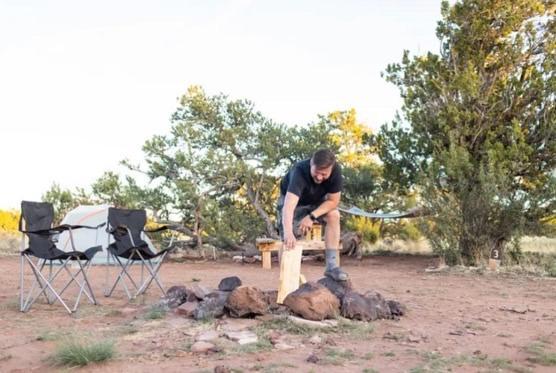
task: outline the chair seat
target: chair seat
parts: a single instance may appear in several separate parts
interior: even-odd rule
[[[83,252],[79,251],[75,251],[65,252],[56,248],[54,248],[44,251],[40,251],[38,252],[29,248],[21,252],[22,255],[30,255],[41,259],[52,260],[63,260],[67,259],[72,260],[91,260],[98,252],[102,251],[102,246],[95,246],[88,249]]]
[[[124,258],[132,260],[141,260],[141,256],[142,256],[144,260],[153,259],[160,256],[170,249],[164,249],[156,253],[153,252],[147,245],[136,247],[131,247],[124,250],[119,250],[115,244],[111,244],[108,249],[113,255]],[[140,257],[137,253],[138,251],[141,255]]]

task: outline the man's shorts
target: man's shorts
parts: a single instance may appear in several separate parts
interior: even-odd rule
[[[297,205],[294,211],[293,224],[294,230],[294,234],[298,239],[304,236],[299,229],[300,223],[302,219],[308,215],[313,211],[318,208],[319,205]],[[277,203],[276,220],[276,225],[281,239],[283,239],[283,233],[284,235],[282,220],[282,210],[284,203],[285,196],[280,196],[280,197]],[[317,220],[319,223],[324,225],[326,223],[322,217]]]

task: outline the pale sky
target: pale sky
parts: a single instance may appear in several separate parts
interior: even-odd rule
[[[355,108],[361,121],[375,129],[392,119],[401,105],[397,88],[379,76],[389,63],[400,62],[404,48],[418,55],[440,49],[434,30],[440,17],[440,1],[424,0],[265,1],[261,0],[211,1],[207,0],[155,1],[120,0],[104,1],[0,0],[0,208],[18,208],[21,200],[38,200],[55,181],[64,188],[87,187],[106,170],[120,171],[119,160],[141,161],[143,143],[154,134],[166,133],[170,127],[170,116],[176,107],[177,99],[191,85],[202,85],[209,94],[224,93],[235,99],[248,98],[268,118],[291,125],[303,125],[330,111]]]

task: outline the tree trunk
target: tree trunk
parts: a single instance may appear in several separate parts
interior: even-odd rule
[[[251,186],[247,186],[246,191],[247,189],[247,195],[250,201],[255,208],[260,217],[264,220],[265,223],[267,236],[275,239],[279,238],[276,232],[275,227],[267,213],[264,210],[256,198],[256,194],[253,190]]]
[[[199,202],[196,207],[194,213],[194,229],[193,229],[196,240],[196,249],[199,250],[203,259],[205,258],[205,254],[203,249],[202,230],[202,226],[201,228],[202,223],[201,220],[202,220],[200,212],[201,210],[201,203]]]

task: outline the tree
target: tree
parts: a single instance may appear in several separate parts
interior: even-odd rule
[[[68,189],[64,189],[58,184],[54,183],[51,187],[42,197],[42,201],[51,203],[53,205],[55,217],[54,218],[55,222],[60,222],[69,210],[73,209],[79,204],[72,192]]]
[[[403,101],[403,118],[396,118],[391,125],[383,127],[376,139],[387,176],[398,182],[402,191],[420,191],[424,203],[435,214],[428,226],[427,233],[435,249],[453,262],[476,264],[487,258],[492,247],[500,249],[525,231],[540,231],[542,221],[556,212],[556,181],[553,173],[556,168],[556,32],[555,6],[553,0],[462,0],[451,6],[446,2],[442,3],[442,19],[438,24],[437,33],[441,46],[440,54],[430,53],[412,58],[405,52],[401,63],[389,65],[386,71],[386,79],[399,87]]]

